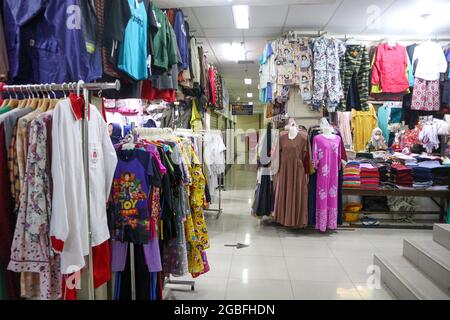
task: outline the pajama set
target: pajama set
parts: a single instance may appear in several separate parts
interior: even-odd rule
[[[434,111],[439,111],[440,107],[440,96],[439,85],[440,73],[447,71],[447,61],[440,45],[430,41],[421,44],[415,48],[412,64],[417,63],[415,74],[415,79],[414,90],[412,99],[411,110]]]
[[[319,38],[314,43],[313,49],[314,59],[314,89],[312,105],[313,105],[313,109],[317,110],[324,105],[324,100],[328,100],[327,104],[329,112],[334,112],[339,103],[344,97],[341,80],[340,71],[340,58],[345,54],[345,47],[341,41],[334,39]]]
[[[369,95],[367,83],[369,82],[369,77],[370,65],[369,56],[365,46],[355,45],[348,46],[345,54],[342,60],[341,67],[341,76],[344,94],[344,98],[341,102],[339,109],[342,111],[346,111],[348,106],[347,101],[348,96],[352,93],[355,95],[355,92],[349,92],[350,86],[354,77],[356,77],[357,87],[357,93],[359,93],[360,101],[361,108],[364,112],[368,110],[368,105],[367,103]]]
[[[290,86],[299,86],[300,90],[300,94],[305,104],[310,104],[312,97],[311,92],[312,76],[311,57],[312,56],[308,38],[299,38],[297,39],[285,38],[278,41],[276,61],[277,71],[277,89],[276,96],[281,98],[282,101],[287,101],[289,97]]]

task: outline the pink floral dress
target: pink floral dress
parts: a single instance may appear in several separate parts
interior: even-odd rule
[[[313,160],[317,175],[316,204],[316,229],[324,232],[328,229],[332,230],[337,228],[338,205],[338,194],[339,182],[338,177],[341,166],[341,138],[336,135],[331,139],[321,134],[315,137],[313,141]]]

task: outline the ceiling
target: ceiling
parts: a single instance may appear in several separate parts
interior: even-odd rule
[[[155,4],[162,8],[181,8],[189,23],[190,29],[207,52],[208,61],[218,67],[224,76],[232,102],[240,97],[242,101],[253,100],[256,104],[258,99],[259,68],[258,61],[267,40],[273,39],[290,30],[297,30],[316,35],[320,31],[342,36],[347,35],[357,37],[395,36],[422,39],[414,19],[431,9],[434,24],[433,35],[450,35],[450,21],[448,14],[450,7],[450,0],[261,0],[154,0]],[[250,28],[246,30],[235,29],[232,9],[232,5],[247,3],[250,7]],[[244,42],[247,60],[254,61],[254,64],[240,65],[231,59],[227,45],[233,42]],[[242,80],[247,77],[252,78],[254,83],[247,87]],[[246,92],[253,92],[253,99],[247,99]]]

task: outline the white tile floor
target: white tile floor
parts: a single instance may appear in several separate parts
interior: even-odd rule
[[[208,214],[207,222],[212,247],[207,251],[209,264],[211,268],[210,272],[196,279],[195,292],[186,287],[169,285],[168,297],[172,299],[201,300],[205,299],[216,300],[229,299],[233,300],[258,299],[264,300],[315,299],[325,300],[332,299],[396,299],[387,288],[369,289],[366,284],[368,277],[366,271],[368,266],[373,263],[373,253],[380,253],[388,257],[399,256],[402,251],[402,242],[404,238],[417,239],[430,239],[431,231],[412,230],[366,229],[342,230],[321,234],[313,230],[291,230],[278,226],[260,224],[258,220],[250,215],[250,208],[253,200],[256,177],[256,170],[251,167],[234,167],[227,176],[226,181],[227,191],[222,193],[224,212],[219,220]],[[247,248],[240,249],[225,247],[226,244],[236,244],[237,242],[249,244]],[[191,279],[187,276],[182,279]]]

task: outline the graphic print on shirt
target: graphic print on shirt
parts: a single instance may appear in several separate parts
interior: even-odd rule
[[[145,218],[140,216],[140,209],[147,207],[147,195],[142,188],[142,182],[133,173],[127,172],[123,172],[120,177],[121,178],[114,179],[113,189],[114,187],[113,197],[114,203],[119,207],[119,212],[120,222],[116,224],[118,238],[122,240],[127,240],[126,229],[130,230],[130,233],[136,235],[138,239],[133,239],[133,241],[147,243],[149,238],[144,236],[150,232],[150,222],[147,215]]]

